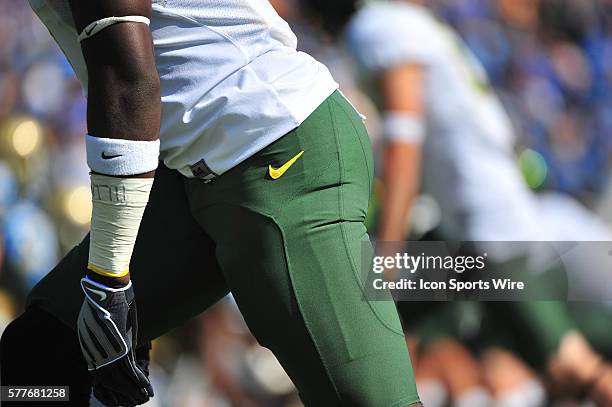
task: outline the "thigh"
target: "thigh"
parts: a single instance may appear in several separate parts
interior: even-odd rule
[[[224,274],[248,325],[261,344],[272,350],[296,385],[306,406],[357,406],[378,407],[405,406],[418,401],[406,345],[397,314],[392,301],[371,302],[365,300],[359,277],[362,245],[369,244],[364,223],[371,181],[371,159],[367,136],[350,105],[337,96],[321,106],[305,124],[235,170],[214,181],[209,187],[194,184],[193,197],[203,196],[201,208],[194,207],[201,223],[217,244],[217,255]],[[265,175],[269,164],[277,168],[303,150],[305,154],[276,182]]]
[[[364,232],[344,222],[340,222],[305,240],[303,230],[288,230],[287,225],[249,211],[216,207],[208,215],[223,218],[231,217],[240,224],[239,230],[229,227],[223,232],[227,237],[234,236],[218,246],[218,254],[229,285],[250,329],[261,344],[272,350],[296,385],[306,406],[403,407],[418,401],[404,336],[392,301],[369,302],[365,300],[357,275],[359,269],[353,262]]]
[[[184,178],[176,172],[161,166],[157,172],[150,198],[140,228],[130,267],[137,301],[139,324],[139,341],[145,341],[158,337],[200,313],[228,293],[228,289],[215,258],[215,246],[211,239],[204,233],[191,216],[184,188]],[[83,298],[79,282],[86,269],[90,238],[86,236],[82,243],[75,247],[31,292],[28,302],[55,316],[70,327],[74,327]]]

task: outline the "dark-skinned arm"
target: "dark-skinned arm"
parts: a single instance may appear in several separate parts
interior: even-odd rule
[[[92,189],[94,204],[88,269],[81,283],[85,298],[78,320],[77,331],[83,354],[93,378],[93,392],[97,399],[109,406],[134,406],[147,402],[153,394],[146,366],[136,361],[137,327],[136,302],[129,274],[129,259],[152,184],[159,153],[158,142],[161,112],[160,83],[156,67],[151,32],[146,22],[152,12],[151,0],[103,0],[93,1],[69,0],[77,33],[92,34],[91,24],[104,26],[103,21],[110,17],[126,17],[133,20],[115,23],[81,40],[81,47],[87,67],[88,77],[87,95],[88,161],[92,170]],[[136,151],[154,164],[139,172],[138,155],[129,155]],[[108,145],[108,151],[119,150],[119,154],[105,154]],[[100,161],[95,165],[91,165],[90,156]],[[135,150],[122,150],[125,146],[135,146]],[[118,273],[119,265],[124,272]]]

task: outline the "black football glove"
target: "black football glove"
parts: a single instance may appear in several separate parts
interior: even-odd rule
[[[133,289],[130,282],[126,287],[118,289],[107,287],[86,277],[81,280],[81,286],[85,294],[85,299],[78,318],[77,330],[82,351],[93,378],[93,393],[98,400],[108,406],[122,406],[129,407],[146,403],[154,394],[148,375],[148,361],[140,361],[140,367],[136,361],[134,347],[136,343],[137,327],[136,309]]]

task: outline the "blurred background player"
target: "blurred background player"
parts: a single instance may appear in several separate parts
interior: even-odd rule
[[[508,116],[493,89],[481,64],[450,27],[439,20],[418,2],[398,1],[376,2],[357,12],[357,2],[347,1],[332,6],[316,1],[305,2],[318,12],[317,17],[331,33],[342,33],[351,52],[359,64],[358,74],[363,88],[372,98],[381,112],[385,146],[382,160],[384,189],[378,235],[379,241],[400,241],[406,237],[408,213],[420,190],[434,198],[440,209],[441,220],[436,232],[441,240],[474,241],[478,249],[486,251],[490,259],[500,264],[530,255],[531,245],[501,245],[487,243],[495,241],[518,242],[583,240],[588,241],[610,241],[612,236],[607,225],[566,196],[536,196],[529,188],[514,157],[514,130]],[[573,325],[564,304],[556,303],[519,304],[511,314],[524,316],[535,345],[540,339],[545,342],[539,350],[556,354],[565,363],[572,363],[562,353],[585,352],[568,368],[584,386],[590,388],[592,380],[599,383],[604,405],[612,402],[609,391],[610,381],[609,373],[602,373],[598,356],[581,340],[562,340],[571,335]],[[592,292],[601,294],[597,298],[610,298],[599,292],[597,285],[609,275],[609,270],[588,270],[596,265],[583,262],[574,272],[591,285]],[[415,312],[415,306],[402,304],[407,312]],[[550,329],[546,336],[536,331]],[[590,365],[591,375],[585,373],[586,365]],[[489,401],[481,400],[479,405],[488,405]]]

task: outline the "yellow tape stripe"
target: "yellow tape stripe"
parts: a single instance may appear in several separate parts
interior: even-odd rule
[[[126,276],[130,271],[128,267],[124,272],[120,273],[111,273],[104,270],[92,264],[88,264],[88,269],[96,273],[97,274],[108,277],[116,278],[120,278]]]

